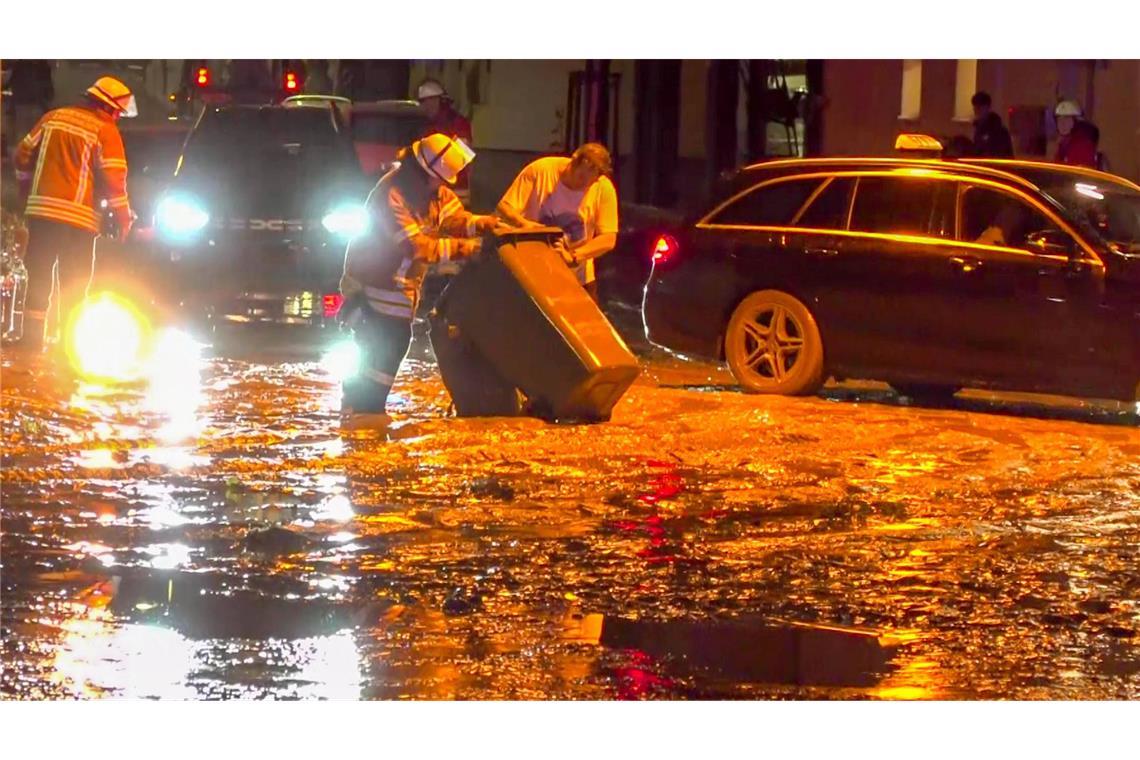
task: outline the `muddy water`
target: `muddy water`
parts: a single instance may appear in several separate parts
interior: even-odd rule
[[[320,698],[1128,698],[1140,695],[1140,431],[1120,408],[970,396],[949,409],[912,407],[884,390],[839,388],[813,399],[761,398],[737,393],[722,370],[656,356],[606,426],[557,426],[530,420],[459,420],[447,417],[447,398],[422,345],[398,382],[390,425],[373,431],[341,432],[336,384],[316,363],[203,357],[135,387],[64,390],[17,358],[3,358],[2,694],[7,697]]]

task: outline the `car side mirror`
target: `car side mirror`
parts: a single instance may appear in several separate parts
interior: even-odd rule
[[[1026,238],[1026,247],[1032,252],[1045,255],[1052,255],[1073,256],[1076,250],[1071,237],[1062,231],[1053,229],[1048,229],[1029,234]]]

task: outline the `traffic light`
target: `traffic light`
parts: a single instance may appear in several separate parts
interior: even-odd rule
[[[195,81],[198,87],[204,88],[209,86],[210,82],[210,73],[208,67],[198,67],[196,73]]]
[[[284,75],[284,87],[287,92],[294,93],[299,89],[299,79],[297,74],[292,71],[286,71]]]

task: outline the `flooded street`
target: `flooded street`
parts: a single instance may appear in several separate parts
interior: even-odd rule
[[[1123,406],[1001,399],[971,393],[944,410],[914,406],[885,389],[837,387],[809,400],[744,395],[724,370],[654,353],[608,425],[564,426],[528,419],[453,419],[425,340],[419,340],[396,385],[387,429],[343,433],[338,426],[339,388],[319,362],[201,356],[159,367],[149,384],[113,389],[88,385],[66,396],[8,352],[3,361],[2,695],[11,699],[64,697],[486,699],[796,698],[1140,698],[1140,429]]]

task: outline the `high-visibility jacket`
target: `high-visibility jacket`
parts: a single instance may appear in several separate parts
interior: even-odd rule
[[[23,183],[31,182],[25,215],[63,223],[98,233],[101,226],[101,216],[98,206],[99,200],[106,200],[122,229],[129,229],[132,217],[126,185],[128,168],[122,139],[113,117],[98,110],[77,106],[57,109],[46,113],[18,146],[15,161],[16,178]]]
[[[412,319],[416,309],[423,280],[431,264],[471,256],[478,248],[479,240],[474,238],[479,217],[468,212],[450,187],[441,186],[423,202],[417,203],[402,189],[400,173],[420,171],[409,156],[408,163],[387,173],[372,190],[366,202],[370,225],[369,231],[351,242],[347,249],[341,291],[347,299],[362,291],[373,310],[384,315]]]

